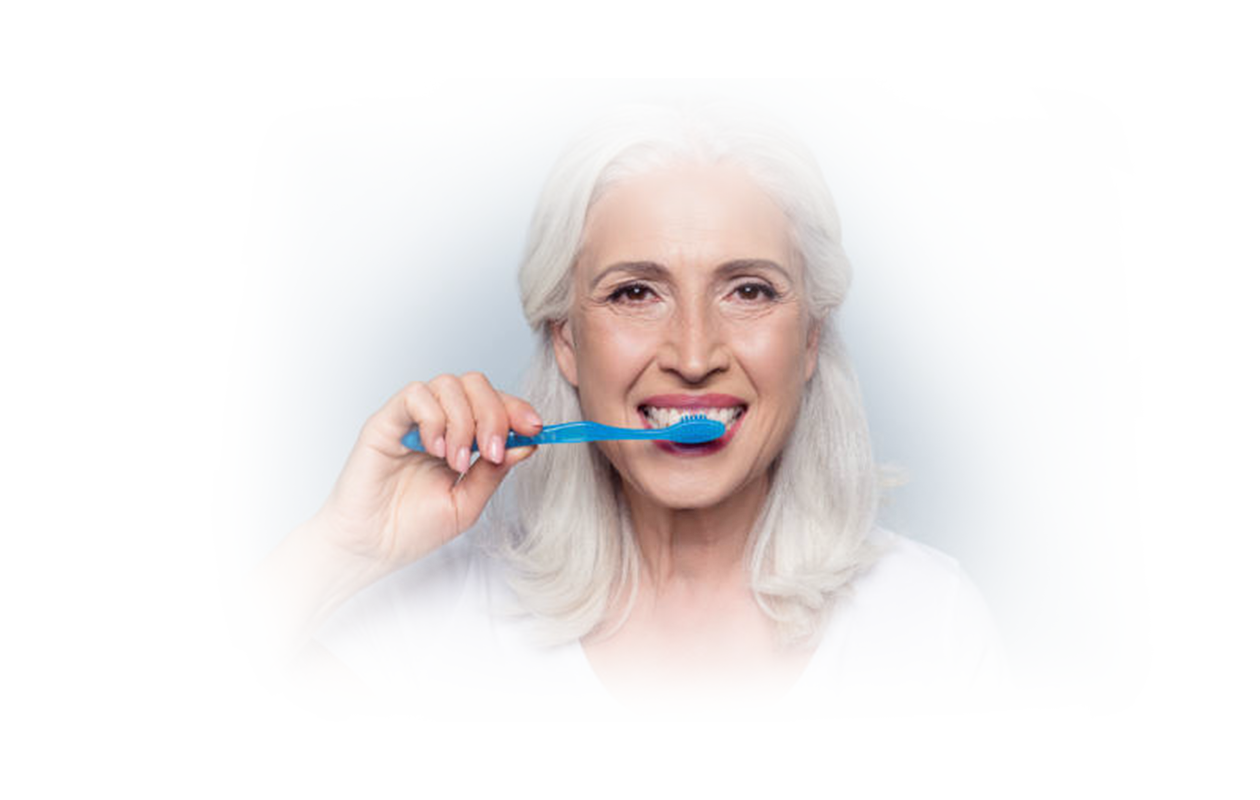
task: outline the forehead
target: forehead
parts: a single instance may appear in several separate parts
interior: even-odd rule
[[[691,166],[669,167],[615,183],[591,206],[586,219],[579,269],[588,269],[623,260],[652,260],[671,268],[692,264],[717,264],[736,259],[769,259],[787,267],[794,260],[789,220],[772,198],[741,169],[735,165]]]

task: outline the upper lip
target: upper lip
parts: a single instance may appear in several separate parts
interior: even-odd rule
[[[702,395],[668,394],[656,395],[644,399],[639,402],[639,406],[649,406],[663,408],[695,409],[700,408],[723,408],[743,406],[747,406],[747,402],[740,398],[725,394],[710,393]]]

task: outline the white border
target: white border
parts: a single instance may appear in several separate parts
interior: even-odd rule
[[[1181,17],[1150,4],[874,4],[817,15],[818,3],[724,4],[690,12],[680,4],[561,4],[455,10],[403,4],[214,4],[201,7],[153,3],[39,6],[5,14],[4,251],[5,287],[0,314],[7,366],[19,375],[5,402],[5,601],[10,669],[6,721],[30,726],[9,761],[47,786],[161,785],[180,794],[320,790],[320,794],[368,796],[395,785],[422,792],[449,787],[625,796],[664,791],[854,792],[908,790],[1039,796],[1220,786],[1242,777],[1240,741],[1226,726],[1256,708],[1256,659],[1248,587],[1257,525],[1241,504],[1254,483],[1255,415],[1255,248],[1256,124],[1250,32],[1231,4],[1201,4]],[[200,77],[394,75],[592,76],[633,72],[639,76],[760,76],[1171,77],[1171,453],[1169,532],[1172,724],[1016,726],[688,726],[215,726],[198,722],[199,649],[192,626],[200,569]]]

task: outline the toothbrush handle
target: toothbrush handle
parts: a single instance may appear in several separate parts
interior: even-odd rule
[[[540,433],[532,437],[522,435],[510,430],[505,442],[505,449],[543,444],[576,443],[605,440],[653,439],[661,438],[661,430],[620,428],[589,422],[569,422],[544,427]],[[418,430],[412,429],[401,440],[404,446],[416,452],[426,452],[419,438]],[[475,440],[470,447],[472,453],[479,452]]]
[[[662,430],[620,428],[587,421],[578,421],[547,426],[535,437],[518,437],[522,445],[537,444],[579,443],[599,441],[660,438]]]
[[[505,444],[505,449],[544,443],[539,441],[535,441],[536,437],[532,438],[509,431]],[[417,452],[427,452],[420,440],[417,428],[413,429],[401,438],[401,443],[410,450]],[[478,444],[474,439],[470,448],[470,453],[478,453]]]

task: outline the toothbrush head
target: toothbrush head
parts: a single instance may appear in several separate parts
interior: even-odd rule
[[[721,422],[699,415],[689,415],[683,417],[679,422],[669,427],[669,440],[679,443],[690,444],[698,444],[712,441],[721,437],[726,432],[726,426]]]

